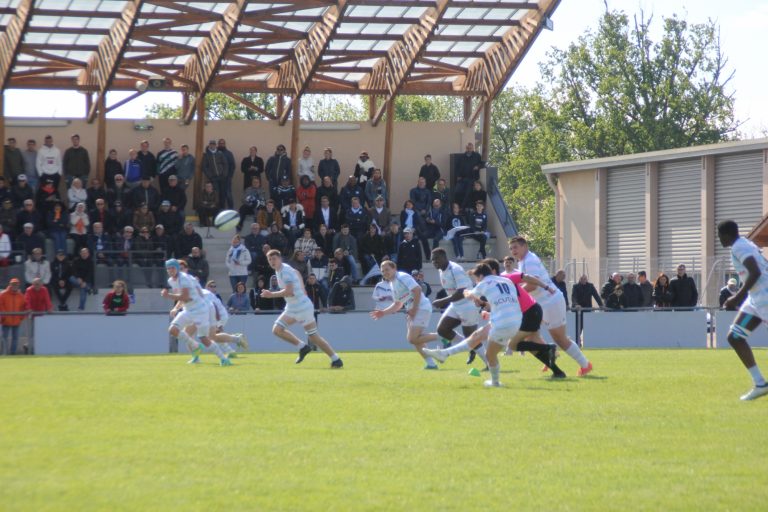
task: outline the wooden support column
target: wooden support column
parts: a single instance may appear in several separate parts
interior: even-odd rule
[[[472,114],[472,96],[468,96],[463,98],[463,119],[465,123],[469,126],[469,122],[471,118]]]
[[[105,165],[106,131],[107,127],[106,114],[106,95],[99,95],[97,99],[97,103],[96,107],[97,111],[97,138],[96,161],[96,177],[103,183],[104,177]]]
[[[195,125],[195,146],[194,150],[195,162],[195,174],[193,188],[193,204],[196,209],[199,204],[205,181],[202,170],[203,153],[205,148],[204,137],[206,114],[206,102],[205,98],[201,98],[196,103],[196,115],[197,117]]]
[[[183,117],[183,113],[187,111],[190,107],[190,94],[187,92],[183,92],[182,95],[182,119]]]
[[[276,114],[278,119],[281,119],[285,108],[284,97],[282,94],[278,94],[276,98]]]
[[[0,163],[4,163],[4,149],[6,141],[5,132],[4,100],[4,92],[0,89]],[[0,166],[0,176],[5,176],[4,168],[4,164]]]
[[[368,117],[369,121],[373,120],[376,112],[377,106],[377,100],[375,95],[371,95],[369,96],[368,97]]]
[[[92,93],[88,92],[84,94],[85,98],[85,102],[86,110],[85,114],[87,118],[92,109],[93,102],[93,98]]]
[[[490,137],[491,127],[491,101],[489,97],[489,99],[485,101],[483,108],[482,144],[482,151],[481,156],[483,161],[487,161],[489,154]]]
[[[292,114],[291,137],[291,143],[290,156],[292,165],[291,174],[291,182],[293,182],[298,170],[299,148],[301,113],[301,97],[295,97],[292,103]]]
[[[392,183],[391,178],[392,157],[393,147],[394,110],[394,104],[395,96],[387,103],[386,114],[385,137],[384,155],[383,176],[384,180],[390,188]]]

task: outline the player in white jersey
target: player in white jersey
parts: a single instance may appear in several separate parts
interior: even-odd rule
[[[375,310],[383,310],[390,306],[394,301],[391,288],[388,282],[384,280],[380,280],[374,287],[372,294],[373,301]]]
[[[472,271],[472,276],[477,282],[475,287],[464,292],[465,297],[470,298],[479,306],[483,303],[484,298],[490,308],[490,327],[487,331],[487,337],[490,342],[487,348],[488,367],[492,378],[484,383],[486,387],[499,387],[501,384],[499,380],[500,366],[498,358],[499,352],[505,350],[510,339],[516,336],[521,325],[523,316],[520,306],[515,285],[508,279],[493,275],[491,268],[486,264],[480,263]]]
[[[741,400],[752,400],[768,394],[768,384],[757,365],[751,348],[747,340],[752,331],[763,322],[768,321],[768,262],[755,244],[739,235],[738,225],[734,221],[728,220],[718,224],[718,234],[722,247],[731,247],[732,262],[743,284],[736,294],[727,299],[724,305],[726,309],[741,305],[728,334],[728,341],[753,379],[754,387],[748,392],[741,396]]]
[[[559,347],[579,364],[578,376],[584,376],[590,373],[593,368],[577,344],[571,341],[566,332],[566,311],[565,298],[561,292],[550,294],[544,289],[526,282],[525,288],[542,308],[543,312],[542,322],[552,338]],[[537,278],[549,287],[554,287],[549,275],[538,256],[529,250],[527,240],[521,236],[516,236],[509,240],[509,248],[512,255],[518,263],[518,271]]]
[[[480,321],[480,311],[473,301],[464,297],[464,290],[472,288],[473,284],[470,278],[462,267],[456,263],[449,261],[446,251],[441,248],[435,248],[431,254],[431,261],[433,265],[439,272],[441,285],[447,294],[445,298],[435,300],[432,305],[438,308],[448,306],[438,322],[437,332],[444,347],[448,347],[452,344],[456,337],[455,329],[461,324],[465,339],[475,332]],[[487,365],[484,345],[477,346],[477,352],[471,351],[467,364],[471,364],[476,352]]]
[[[299,323],[303,326],[308,337],[308,341],[318,347],[331,358],[331,368],[343,368],[343,362],[334,351],[330,344],[319,334],[314,314],[314,305],[307,295],[300,273],[288,265],[283,264],[281,253],[277,250],[270,250],[267,255],[270,266],[275,271],[280,291],[262,290],[262,298],[284,298],[286,303],[285,309],[275,322],[272,331],[276,336],[298,347],[299,351],[296,364],[301,363],[312,350],[311,345],[297,338],[288,328],[292,324]]]
[[[203,293],[210,309],[209,315],[209,338],[219,345],[229,358],[236,357],[236,348],[248,349],[248,342],[246,337],[243,333],[229,334],[222,330],[230,317],[226,307],[215,293],[216,289],[216,282],[211,280],[207,283]]]
[[[381,263],[382,278],[391,286],[394,303],[382,310],[376,310],[370,313],[371,317],[376,320],[399,311],[404,307],[406,308],[407,322],[407,339],[425,360],[425,369],[434,370],[438,368],[433,358],[424,354],[426,344],[437,339],[437,333],[424,333],[424,329],[428,326],[431,317],[432,307],[428,299],[423,295],[420,285],[409,275],[403,272],[398,272],[394,262],[388,260]]]
[[[232,364],[217,345],[209,340],[208,336],[210,309],[204,297],[203,290],[196,278],[182,272],[179,261],[175,259],[169,259],[164,263],[169,276],[168,285],[171,291],[164,288],[161,292],[162,297],[171,299],[181,305],[181,312],[175,306],[171,311],[172,322],[168,332],[173,336],[183,340],[194,354],[191,363],[199,362],[199,343],[193,339],[198,334],[203,345],[212,349],[219,359],[222,366],[228,366]]]

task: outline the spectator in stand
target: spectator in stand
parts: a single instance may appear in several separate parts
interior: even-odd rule
[[[130,299],[125,282],[121,280],[116,280],[113,284],[112,290],[105,295],[102,304],[105,314],[110,315],[123,315],[127,313],[130,305]]]
[[[63,172],[68,188],[76,177],[83,182],[87,183],[88,177],[90,173],[90,160],[88,151],[80,145],[80,136],[76,134],[71,137],[72,146],[64,152],[62,163]]]
[[[129,155],[124,164],[124,173],[126,187],[131,190],[140,184],[142,177],[142,163],[138,157],[138,153],[133,147],[129,151]],[[115,181],[117,186],[118,185],[116,177]]]
[[[11,189],[11,197],[14,201],[14,205],[18,208],[25,204],[27,200],[33,200],[35,197],[35,191],[29,186],[26,175],[22,174],[16,177],[16,184]],[[43,178],[44,181],[47,178]]]
[[[111,236],[105,232],[101,223],[97,222],[93,224],[93,229],[92,233],[88,235],[87,244],[89,251],[93,256],[97,264],[102,264],[111,267],[114,265],[114,255],[112,251],[114,247],[114,242]]]
[[[7,186],[6,181],[4,177],[0,176],[0,203],[4,203],[7,200],[13,200],[12,192]]]
[[[267,199],[265,208],[263,210],[259,210],[257,216],[257,221],[261,226],[270,230],[272,224],[277,224],[278,229],[282,229],[283,225],[283,219],[281,214],[277,208],[273,199]]]
[[[423,296],[428,298],[432,295],[432,290],[430,285],[424,281],[424,273],[420,270],[414,270],[411,274],[416,283],[421,287]]]
[[[426,182],[426,188],[430,191],[434,190],[435,186],[441,175],[439,169],[432,163],[432,159],[431,155],[427,154],[424,158],[424,164],[421,168],[419,173],[419,177],[423,177]]]
[[[139,235],[135,240],[133,247],[133,253],[134,261],[141,269],[144,276],[145,284],[147,288],[153,288],[154,284],[155,265],[156,263],[154,249],[154,244],[150,235],[150,229],[146,226],[139,228]]]
[[[332,183],[331,178],[326,176],[327,177],[322,178],[321,186],[317,188],[316,196],[317,204],[317,208],[320,208],[322,198],[325,197],[328,199],[328,203],[331,209],[336,213],[338,212],[339,204],[339,194],[336,186]]]
[[[240,235],[236,234],[233,238],[229,249],[226,256],[225,262],[228,269],[228,274],[233,291],[235,291],[238,283],[246,283],[248,276],[251,263],[251,258],[250,253],[243,244]]]
[[[106,189],[98,178],[92,178],[90,187],[86,189],[86,206],[88,210],[93,210],[96,205],[96,201],[99,199],[106,201],[108,193]]]
[[[233,293],[229,298],[227,302],[227,306],[229,314],[243,314],[252,312],[252,308],[251,308],[248,294],[246,292],[246,286],[245,282],[237,282]]]
[[[24,275],[27,285],[29,285],[37,278],[41,279],[44,285],[48,285],[51,279],[50,263],[45,259],[42,248],[35,248],[24,263]]]
[[[603,307],[603,303],[594,285],[588,281],[588,276],[585,274],[580,277],[578,282],[573,285],[571,297],[572,297],[572,303],[574,308],[593,308],[593,298],[597,305],[598,309]]]
[[[338,180],[340,173],[340,167],[338,161],[333,158],[332,149],[333,148],[327,147],[324,150],[324,157],[318,164],[318,173],[319,177],[325,185],[325,177],[329,177],[334,190],[338,190]]]
[[[389,230],[384,234],[383,238],[386,255],[394,262],[397,262],[397,257],[402,239],[402,234],[400,231],[400,226],[396,221],[389,224]]]
[[[328,269],[329,261],[327,256],[325,256],[322,248],[318,247],[313,251],[313,255],[309,261],[309,272],[317,278],[318,282],[321,287],[323,295],[323,302],[326,302],[328,291],[329,293],[328,279]]]
[[[274,155],[267,160],[266,167],[266,173],[269,185],[270,193],[270,197],[274,198],[278,186],[281,182],[283,177],[290,178],[292,166],[291,161],[286,152],[286,147],[282,144],[278,144]]]
[[[141,179],[151,181],[157,174],[157,161],[155,156],[149,149],[150,145],[147,140],[140,141],[140,149],[137,155],[137,159],[139,160],[141,169]]]
[[[422,267],[422,258],[421,251],[417,242],[414,238],[414,228],[407,227],[403,229],[404,237],[399,247],[396,261],[399,270],[410,275],[414,270],[420,270]]]
[[[13,183],[18,175],[24,174],[24,158],[22,152],[17,146],[17,140],[13,137],[9,137],[7,140],[7,144],[4,149],[4,163],[3,167],[5,176]]]
[[[110,149],[104,164],[104,181],[107,189],[114,189],[115,185],[115,177],[119,174],[124,176],[125,169],[118,159],[118,154],[116,149]]]
[[[217,207],[224,210],[225,200],[225,189],[228,170],[228,164],[226,155],[218,150],[216,140],[209,140],[208,146],[203,156],[202,169],[203,173],[207,180],[211,182],[219,200]]]
[[[221,138],[218,141],[217,149],[219,153],[223,154],[226,163],[225,172],[222,182],[222,188],[219,195],[223,197],[224,202],[221,206],[231,210],[234,206],[234,203],[232,193],[232,183],[236,166],[234,154],[227,148],[225,139]]]
[[[17,250],[23,250],[25,256],[30,255],[35,248],[44,249],[44,240],[40,234],[34,232],[34,225],[31,223],[25,223],[23,226],[23,232],[16,238],[15,245]]]
[[[58,190],[54,189],[53,182],[49,179],[45,179],[35,194],[35,205],[42,218],[47,218],[47,216],[52,209],[54,204],[61,202],[60,196]],[[71,207],[69,211],[73,211],[77,202],[70,202]]]
[[[8,234],[4,233],[4,229],[1,223],[0,226],[0,267],[7,267],[10,263],[10,257],[12,249],[12,245]]]
[[[251,180],[250,186],[246,188],[243,194],[243,203],[239,209],[240,220],[235,228],[238,232],[242,230],[243,224],[247,215],[252,215],[255,222],[258,210],[264,208],[266,204],[266,202],[259,177],[254,176]]]
[[[78,252],[80,248],[87,246],[87,238],[90,222],[87,212],[85,210],[85,203],[79,201],[74,210],[69,216],[70,236],[75,242],[75,252]]]
[[[465,197],[469,192],[474,182],[480,180],[480,170],[485,169],[485,164],[482,160],[480,154],[475,151],[473,143],[467,143],[465,153],[459,156],[457,163],[457,179],[454,194],[454,201],[462,205],[464,204]]]
[[[377,196],[374,202],[374,206],[367,211],[372,225],[376,227],[380,235],[384,235],[388,231],[391,220],[391,214],[389,209],[385,205],[385,201],[383,196]]]
[[[346,222],[345,217],[347,212],[351,207],[353,197],[358,197],[359,200],[362,196],[362,189],[356,185],[356,179],[353,175],[348,178],[347,184],[342,189],[339,195],[340,215],[340,222]]]
[[[672,296],[670,288],[670,282],[668,277],[665,273],[660,273],[654,286],[654,302],[656,308],[668,308],[672,306]]]
[[[261,177],[264,172],[264,161],[258,154],[257,146],[251,146],[249,149],[249,155],[242,159],[240,168],[243,175],[243,188],[244,190],[251,186],[253,177],[259,178],[259,183],[261,183]]]
[[[131,202],[134,208],[138,208],[141,204],[146,204],[149,210],[153,212],[157,210],[161,202],[160,195],[156,188],[152,187],[149,179],[142,179],[140,185],[132,190],[131,195]]]
[[[175,235],[173,236],[169,235],[163,224],[156,224],[153,235],[153,243],[157,261],[157,266],[161,267],[164,265],[164,261],[173,257]]]
[[[721,309],[725,309],[731,311],[736,311],[740,307],[743,302],[734,305],[730,307],[725,307],[725,302],[739,291],[739,287],[738,282],[735,278],[730,278],[727,282],[726,286],[721,289],[719,293],[719,305]]]
[[[373,267],[378,265],[386,254],[385,246],[383,237],[379,234],[377,226],[373,224],[369,224],[367,233],[361,237],[359,245],[360,262],[363,268],[363,275],[367,274]]]
[[[280,288],[277,277],[276,275],[271,275],[269,283],[269,291],[276,292],[280,290]],[[282,310],[285,306],[285,298],[273,298],[273,309]]]
[[[4,291],[0,292],[0,314],[0,324],[2,324],[2,336],[3,340],[2,353],[9,355],[16,355],[18,346],[19,332],[19,327],[26,317],[24,313],[27,310],[25,296],[20,291],[20,281],[16,278],[12,278]],[[6,313],[23,313],[18,315],[10,315]]]
[[[79,255],[74,260],[72,264],[72,275],[69,280],[72,286],[79,289],[79,300],[78,311],[84,311],[88,293],[96,294],[96,290],[94,284],[94,263],[87,246],[80,249]]]
[[[71,265],[66,256],[65,250],[58,250],[53,262],[51,264],[51,278],[50,287],[57,300],[59,311],[68,311],[67,302],[72,290],[70,279],[72,275]]]
[[[272,248],[280,251],[283,255],[287,255],[288,247],[288,241],[286,237],[283,232],[279,228],[278,223],[274,222],[270,226],[269,234],[267,236],[267,244],[271,246]]]
[[[329,262],[335,262],[337,269],[343,270],[343,275],[351,276],[352,268],[354,264],[347,259],[344,253],[343,249],[339,248],[333,252],[333,255]],[[331,288],[335,282],[329,282]],[[336,276],[338,281],[339,278],[340,280],[340,276]]]
[[[283,210],[283,231],[287,238],[288,246],[292,248],[296,240],[303,231],[305,224],[303,216],[303,212],[299,207],[293,198]]]
[[[28,223],[33,225],[35,232],[39,231],[42,226],[43,218],[35,207],[35,202],[30,199],[24,200],[24,208],[16,214],[16,225],[19,229],[23,229],[24,224]]]
[[[454,253],[456,257],[460,261],[464,259],[464,252],[463,248],[464,236],[472,230],[468,228],[457,229],[467,225],[467,222],[459,204],[453,202],[451,215],[447,219],[446,224],[448,231],[453,230],[457,230],[450,235],[453,246]]]
[[[141,203],[138,209],[134,212],[132,225],[134,228],[139,230],[143,228],[153,229],[157,222],[154,215],[146,203]],[[165,201],[163,205],[170,207],[170,202]]]
[[[53,139],[51,135],[46,135],[44,139],[44,145],[38,151],[36,165],[40,179],[49,178],[53,180],[55,189],[58,189],[62,173],[62,160],[60,151],[53,143]]]
[[[180,154],[174,164],[174,171],[179,181],[179,186],[184,190],[186,190],[194,176],[195,172],[195,158],[190,154],[188,145],[184,144],[180,146]]]
[[[677,276],[670,281],[670,292],[672,295],[672,307],[688,308],[696,306],[698,301],[698,291],[694,280],[686,274],[686,268],[684,264],[679,264],[677,270]]]
[[[115,188],[111,190],[110,199],[112,208],[119,202],[121,203],[126,210],[130,212],[133,206],[131,199],[131,189],[126,185],[126,181],[122,174],[115,177]]]
[[[315,274],[310,273],[305,284],[305,287],[307,295],[310,299],[316,312],[326,307],[327,302],[321,286]]]
[[[303,228],[303,233],[302,237],[297,238],[294,244],[294,251],[300,251],[304,254],[306,259],[309,259],[314,252],[318,245],[312,235],[312,230],[308,227]]]
[[[368,180],[372,178],[373,171],[376,167],[373,161],[369,159],[368,151],[362,151],[356,164],[354,172],[354,176],[356,180],[356,184],[361,194],[363,193]]]
[[[360,276],[357,268],[358,254],[358,246],[356,238],[351,233],[348,224],[343,224],[340,232],[334,236],[333,246],[334,256],[336,257],[337,251],[341,250],[344,258],[347,263],[345,267],[346,273],[351,276],[355,283],[359,282]]]
[[[154,216],[156,227],[158,224],[163,226],[168,236],[175,237],[181,232],[184,219],[178,212],[171,212],[172,207],[170,201],[166,200],[162,202],[158,211]]]
[[[209,272],[210,274],[209,264],[199,247],[193,247],[190,254],[186,258],[190,275],[194,276],[203,285],[208,282]]]
[[[449,207],[453,205],[450,201],[451,198],[450,191],[447,187],[445,179],[441,178],[437,182],[435,189],[432,191],[433,199],[436,198],[440,199],[444,209],[447,215],[450,214],[450,209]]]
[[[117,200],[114,204],[113,214],[114,222],[114,234],[121,233],[126,226],[130,226],[132,222],[132,215],[130,210],[126,209],[121,201]]]
[[[244,243],[251,255],[253,261],[255,262],[256,256],[260,253],[263,246],[266,242],[266,236],[262,234],[262,230],[260,224],[257,222],[253,222],[250,227],[250,232],[244,239]]]
[[[484,210],[485,206],[483,202],[478,202],[475,206],[475,210],[468,217],[468,223],[471,230],[466,236],[475,239],[480,245],[478,255],[478,259],[482,259],[486,258],[486,244],[489,234],[487,230],[488,224],[488,217]]]
[[[218,207],[219,199],[212,183],[209,181],[204,184],[204,189],[201,195],[198,211],[199,219],[199,223],[201,227],[209,227],[213,225],[213,220],[217,214],[219,209]]]
[[[271,250],[271,246],[268,244],[263,244],[261,251],[257,256],[254,265],[254,271],[255,275],[260,276],[266,276],[266,279],[273,274],[274,270],[270,266],[266,254]]]
[[[400,215],[400,223],[403,229],[409,228],[413,229],[415,234],[423,230],[423,218],[419,215],[414,206],[413,200],[406,200]]]
[[[385,205],[388,205],[388,193],[387,186],[382,177],[381,169],[374,169],[372,179],[367,182],[365,188],[365,203],[368,208],[373,208],[375,204],[375,199],[380,196],[384,198]]]
[[[298,167],[297,174],[299,178],[306,176],[310,181],[315,182],[315,167],[314,160],[311,155],[311,150],[309,146],[305,146],[302,152],[302,156],[298,162]]]
[[[619,282],[613,289],[610,294],[607,295],[605,302],[605,310],[618,311],[624,309],[626,305],[625,299],[623,291],[624,290],[623,286]]]
[[[327,228],[325,224],[321,224],[319,227],[317,232],[314,237],[318,247],[322,248],[325,254],[332,254],[333,250],[333,241],[336,233],[333,233]]]
[[[423,229],[422,245],[425,250],[425,258],[429,259],[432,251],[426,251],[429,247],[428,242],[430,238],[433,240],[432,249],[438,248],[440,242],[443,238],[445,234],[445,230],[446,220],[443,207],[439,199],[435,198],[432,202],[431,206],[427,212]]]
[[[290,178],[287,176],[282,177],[279,185],[275,190],[274,196],[276,208],[281,209],[288,205],[292,201],[296,201],[296,189],[290,182]]]
[[[321,225],[324,225],[332,236],[340,229],[340,223],[336,209],[331,205],[328,196],[323,196],[320,201],[320,206],[316,213],[315,225],[317,230],[319,230]]]
[[[346,276],[333,286],[330,292],[328,302],[328,308],[331,312],[338,313],[354,310],[355,306],[354,293],[351,287],[350,276]]]
[[[569,303],[567,290],[566,277],[565,270],[559,269],[555,275],[551,277],[551,280],[564,296],[566,307],[566,311],[569,307]]]
[[[310,226],[314,225],[314,218],[317,205],[317,197],[316,199],[317,188],[314,182],[310,180],[307,176],[302,176],[300,180],[300,184],[296,192],[298,201],[303,209],[305,221]]]
[[[16,224],[17,214],[12,201],[10,198],[5,198],[2,203],[2,208],[0,208],[0,225],[7,234],[12,234],[16,232]]]
[[[65,214],[62,203],[56,203],[46,219],[47,234],[53,241],[55,251],[61,250],[66,252],[67,248],[66,242],[69,229],[69,215]]]
[[[653,285],[648,281],[647,277],[647,273],[644,271],[638,271],[638,283],[640,287],[642,294],[642,300],[641,307],[645,308],[649,308],[653,307]]]
[[[157,153],[157,162],[158,184],[160,191],[164,195],[168,187],[170,178],[171,176],[175,176],[175,164],[179,154],[172,147],[172,140],[168,137],[163,138],[163,149]]]
[[[119,251],[116,256],[116,263],[118,267],[129,267],[132,262],[132,252],[134,248],[135,241],[134,236],[134,228],[130,225],[124,227],[119,237],[115,240],[114,247],[116,251]],[[121,271],[121,276],[126,277],[131,274]]]
[[[410,190],[409,197],[413,204],[415,209],[422,217],[426,216],[427,211],[432,203],[432,192],[426,188],[426,180],[422,177],[418,178],[417,186]]]
[[[178,185],[179,180],[177,176],[173,174],[167,177],[167,182],[165,191],[161,194],[160,201],[168,201],[170,204],[170,210],[183,220],[185,216],[185,210],[187,202],[186,192]]]
[[[487,202],[487,193],[483,188],[482,183],[478,180],[473,183],[472,188],[466,195],[463,205],[463,208],[467,210],[471,210],[478,201],[482,201],[485,205]]]
[[[616,287],[620,287],[623,279],[623,276],[619,273],[613,273],[610,277],[607,283],[602,287],[601,292],[601,296],[606,303],[608,298],[613,292]]]
[[[334,257],[329,259],[328,265],[327,286],[329,290],[345,276],[348,275],[345,270],[344,265],[338,262],[344,263],[343,254],[339,254],[341,259]]]
[[[194,228],[190,222],[185,223],[183,232],[178,236],[176,246],[175,254],[177,258],[182,258],[191,253],[192,247],[198,247],[202,250],[204,249],[202,237],[194,231]]]
[[[39,174],[37,170],[37,153],[36,141],[33,139],[28,139],[26,149],[21,153],[24,160],[24,169],[23,173],[27,176],[29,185],[34,189],[38,188]]]
[[[272,299],[269,299],[262,297],[262,293],[266,288],[266,281],[265,277],[260,275],[255,279],[256,283],[253,289],[250,290],[249,297],[250,304],[253,311],[266,311],[273,310],[274,308]]]
[[[305,256],[303,252],[299,250],[293,252],[293,254],[290,259],[286,263],[293,268],[298,271],[301,276],[303,281],[307,279],[309,273],[308,271],[308,267]]]
[[[351,200],[351,205],[345,216],[346,222],[350,229],[350,232],[358,242],[364,234],[365,234],[370,223],[366,210],[363,207],[359,197],[353,197]]]
[[[51,311],[52,306],[48,289],[44,286],[40,280],[35,280],[32,285],[26,289],[25,296],[25,310],[31,312],[32,317],[40,316]],[[34,348],[25,344],[23,348],[24,354],[34,353]],[[34,323],[31,323],[32,328],[34,328]]]
[[[629,308],[637,308],[642,307],[643,299],[642,290],[635,280],[635,274],[631,272],[627,274],[627,281],[623,286],[624,307]]]

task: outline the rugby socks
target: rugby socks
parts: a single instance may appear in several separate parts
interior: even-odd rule
[[[301,349],[307,345],[309,343],[302,341],[304,340],[299,340],[299,343],[295,346],[299,349]]]
[[[554,375],[560,375],[565,376],[565,374],[561,368],[555,363],[550,368],[548,358],[544,350],[537,351],[531,351],[532,354],[540,361],[551,369]]]
[[[180,330],[177,338],[183,340],[187,346],[190,352],[192,352],[200,346],[200,344],[189,336],[184,330]]]
[[[531,352],[545,351],[549,347],[546,345],[534,342],[526,341],[520,341],[514,350],[522,352],[526,351]]]
[[[334,362],[340,359],[338,355],[334,352],[330,357],[331,361]]]
[[[765,385],[766,382],[758,366],[756,365],[754,366],[748,369],[748,370],[754,382],[755,386],[761,387]]]
[[[455,335],[453,338],[449,339],[443,337],[439,337],[439,341],[440,341],[443,348],[447,348],[451,346],[452,344],[453,339],[455,339]]]
[[[444,349],[448,355],[454,355],[461,352],[470,350],[469,344],[467,338],[459,343],[451,346]]]
[[[571,345],[565,352],[577,362],[581,368],[586,368],[589,363],[587,359],[581,350],[576,343],[572,342],[569,337],[569,341],[571,341]]]
[[[494,384],[499,384],[500,365],[495,365],[497,366],[489,366],[490,376],[491,374],[491,379]]]
[[[213,342],[212,344],[211,342],[210,348],[216,355],[219,359],[226,359],[226,357],[219,345],[217,343]]]
[[[488,362],[486,354],[486,350],[484,345],[482,342],[481,344],[476,347],[475,347],[474,351],[476,352],[477,356],[479,356],[486,366],[488,366]]]
[[[435,360],[431,357],[429,356],[425,358],[424,358],[427,365],[430,366],[437,366],[437,364]]]

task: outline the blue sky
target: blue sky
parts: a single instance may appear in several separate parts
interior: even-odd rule
[[[768,0],[607,0],[610,8],[623,10],[631,15],[643,11],[654,15],[657,28],[661,26],[661,17],[676,14],[696,24],[714,18],[720,25],[723,51],[729,60],[727,69],[735,71],[730,90],[735,93],[737,118],[744,122],[742,129],[745,136],[760,136],[762,131],[768,131],[768,95],[764,92],[768,79],[764,52],[768,45]],[[552,47],[565,48],[591,27],[595,27],[604,7],[604,0],[562,0],[553,18],[554,32],[543,31],[509,83],[532,86],[539,77],[539,63],[545,59],[547,51]],[[11,117],[83,117],[85,108],[83,96],[73,92],[53,91],[42,94],[38,91],[12,91],[6,91],[5,115]],[[180,104],[181,99],[179,93],[147,93],[136,100],[110,113],[111,118],[143,119],[146,105],[158,102]],[[125,97],[128,93],[111,93],[108,98],[108,104]]]

